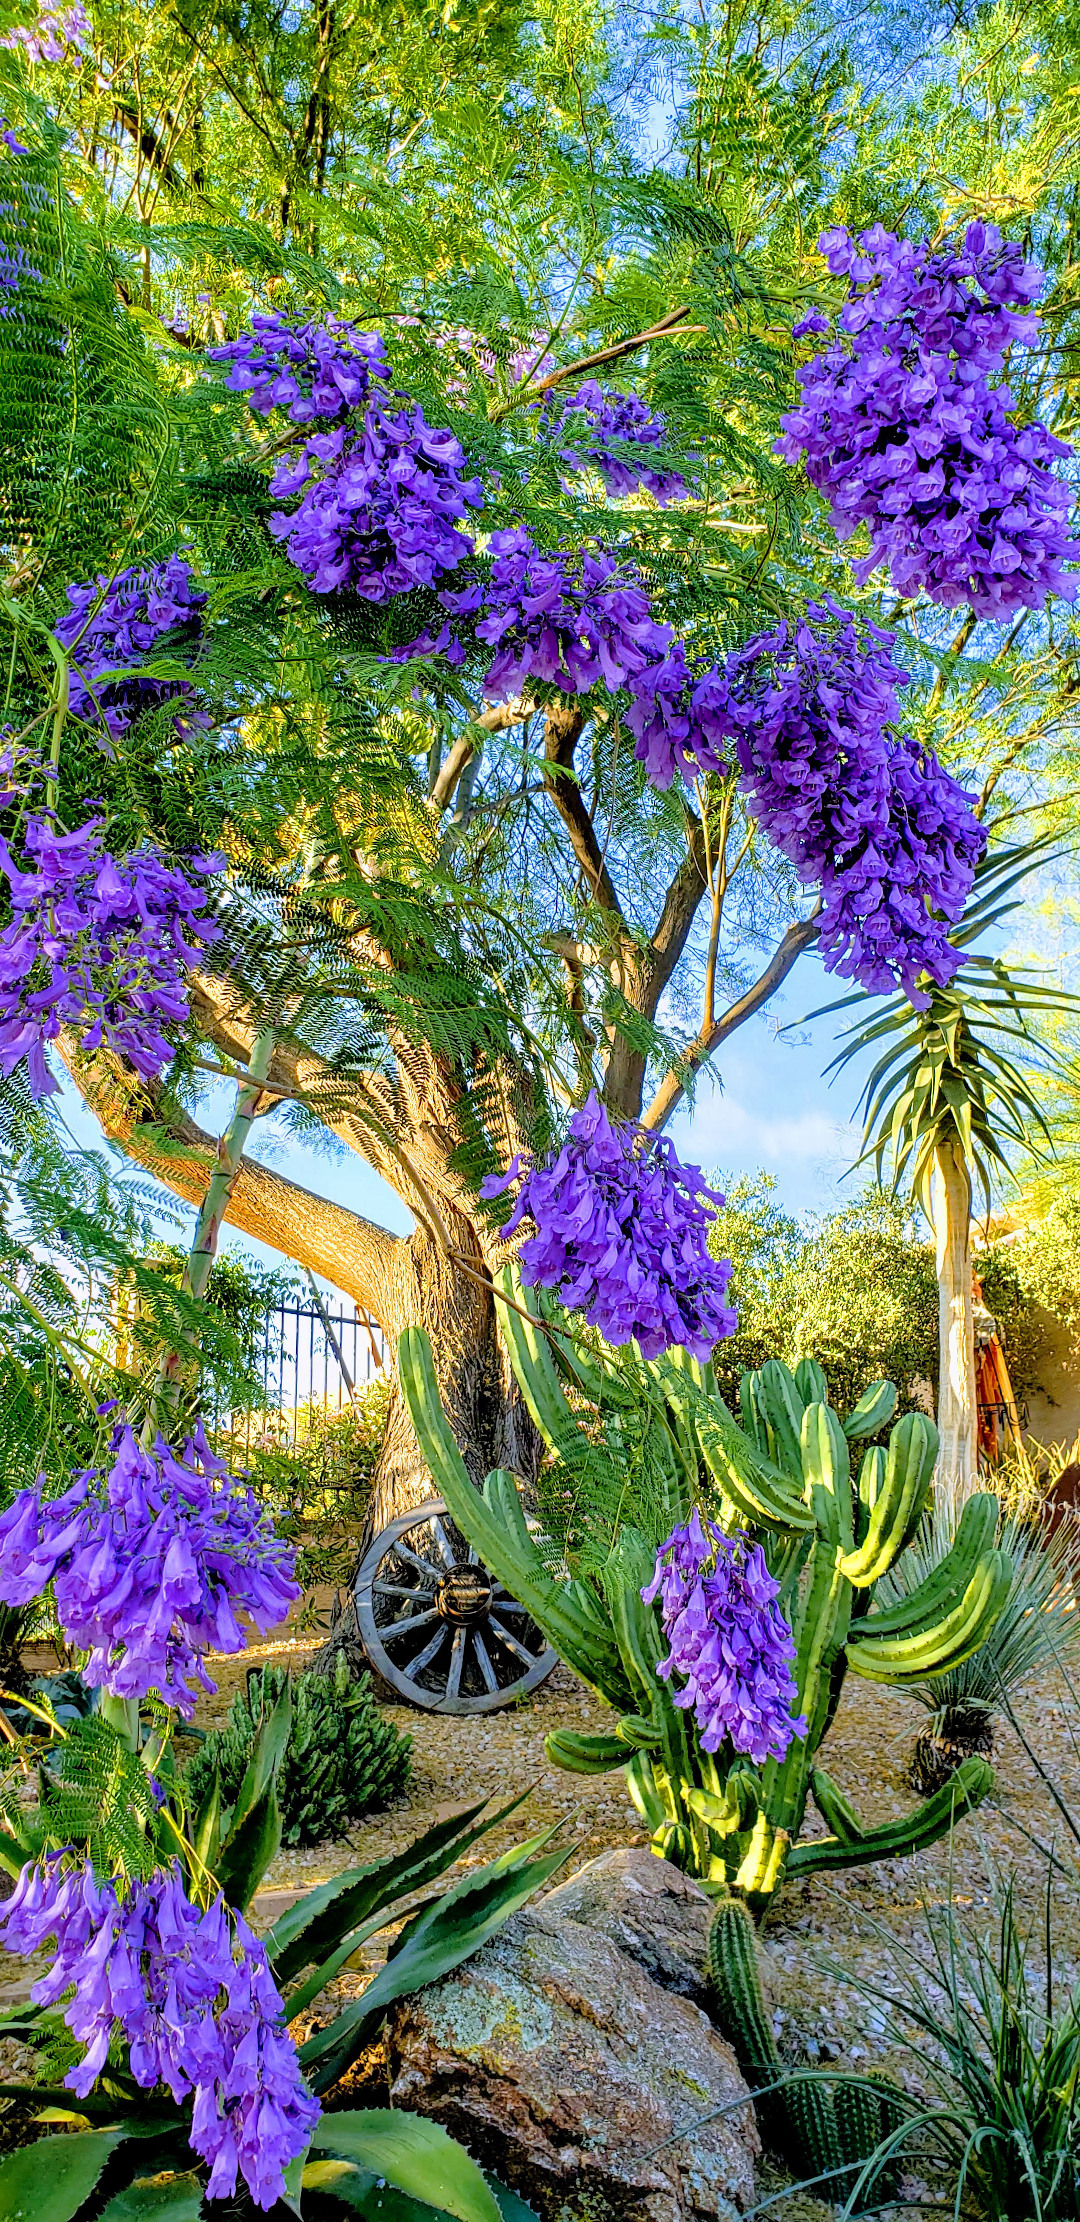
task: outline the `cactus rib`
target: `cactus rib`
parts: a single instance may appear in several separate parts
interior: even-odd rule
[[[787,1858],[787,1874],[800,1877],[834,1868],[868,1864],[884,1858],[902,1857],[929,1847],[949,1831],[955,1820],[979,1805],[993,1787],[994,1770],[985,1759],[976,1755],[964,1760],[952,1780],[910,1815],[868,1830],[854,1842],[844,1843],[838,1836],[805,1840],[793,1845]]]

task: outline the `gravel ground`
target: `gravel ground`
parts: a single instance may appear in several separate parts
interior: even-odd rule
[[[886,2008],[871,1995],[871,1985],[889,1990],[888,1948],[906,1958],[924,1946],[925,1910],[949,1899],[974,1923],[990,1909],[994,1876],[1015,1872],[1018,1905],[1039,1938],[1047,1867],[1031,1839],[1053,1846],[1067,1873],[1054,1876],[1055,1976],[1062,1997],[1080,1973],[1080,1905],[1072,1841],[1050,1795],[1010,1726],[1003,1724],[996,1735],[997,1790],[992,1803],[928,1853],[787,1887],[762,1936],[764,1975],[781,2048],[788,2057],[865,2069],[881,2062],[915,2086],[918,2067],[889,2040]],[[555,1727],[603,1731],[614,1717],[562,1666],[533,1698],[503,1713],[446,1720],[393,1704],[388,1717],[414,1740],[409,1789],[393,1808],[359,1823],[348,1841],[303,1852],[281,1851],[255,1903],[256,1926],[267,1926],[293,1897],[352,1863],[370,1863],[399,1849],[436,1817],[484,1794],[503,1800],[527,1791],[524,1805],[472,1850],[466,1864],[475,1864],[557,1821],[563,1828],[570,1872],[609,1846],[646,1842],[619,1775],[569,1776],[549,1765],[543,1739]],[[823,1757],[868,1824],[903,1814],[915,1801],[904,1779],[913,1739],[926,1716],[910,1697],[849,1678]],[[1080,1723],[1065,1681],[1049,1674],[1013,1702],[1025,1736],[1071,1812],[1080,1813]],[[234,1658],[211,1663],[220,1691],[200,1703],[196,1723],[206,1729],[219,1725],[248,1666],[267,1658],[302,1666],[312,1641],[283,1631]],[[381,1938],[317,2003],[314,2012],[323,2021],[359,1990],[384,1954]],[[11,1959],[4,1966],[0,2002],[6,2008],[25,1995],[35,1970]],[[778,2222],[797,2222],[826,2211],[804,2200],[769,2206]]]

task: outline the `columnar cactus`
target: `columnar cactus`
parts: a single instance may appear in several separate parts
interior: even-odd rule
[[[513,1474],[496,1470],[479,1493],[471,1484],[438,1398],[429,1342],[421,1329],[407,1329],[398,1346],[402,1382],[424,1456],[454,1519],[491,1570],[529,1611],[568,1665],[614,1707],[619,1720],[609,1736],[553,1732],[546,1749],[556,1765],[585,1773],[624,1767],[629,1791],[656,1850],[718,1892],[736,1894],[759,1920],[782,1879],[911,1853],[932,1843],[989,1791],[994,1774],[981,1757],[966,1761],[946,1788],[901,1819],[868,1829],[816,1759],[848,1672],[899,1686],[952,1668],[984,1641],[1008,1593],[1009,1563],[995,1547],[997,1499],[985,1493],[968,1500],[950,1557],[899,1607],[873,1612],[873,1587],[913,1537],[926,1504],[937,1448],[937,1430],[922,1414],[907,1414],[892,1427],[886,1448],[868,1447],[853,1478],[849,1447],[886,1426],[897,1400],[891,1384],[874,1384],[843,1423],[828,1403],[824,1375],[806,1359],[793,1372],[776,1360],[742,1378],[738,1422],[716,1391],[710,1370],[683,1353],[640,1364],[634,1383],[600,1374],[554,1325],[529,1312],[520,1282],[509,1269],[503,1278],[502,1325],[516,1378],[554,1459],[619,1500],[625,1488],[627,1401],[634,1401],[637,1439],[644,1426],[658,1527],[655,1535],[617,1522],[604,1565],[593,1579],[552,1567],[527,1525]],[[678,1688],[658,1674],[668,1649],[658,1604],[645,1604],[660,1541],[697,1503],[729,1536],[741,1530],[762,1543],[796,1642],[794,1714],[806,1717],[783,1757],[755,1764],[728,1746],[704,1751],[693,1715],[672,1702]],[[812,1797],[828,1833],[801,1838],[808,1799]],[[587,1431],[568,1402],[563,1382],[594,1408]]]

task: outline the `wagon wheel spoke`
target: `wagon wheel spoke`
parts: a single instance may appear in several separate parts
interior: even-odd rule
[[[492,1614],[489,1619],[488,1626],[490,1630],[505,1646],[528,1666],[534,1664],[535,1654],[529,1652],[525,1645],[518,1640],[509,1629],[505,1628]]]
[[[401,1695],[424,1709],[459,1714],[497,1709],[540,1685],[557,1661],[528,1612],[485,1569],[476,1551],[465,1543],[441,1500],[431,1498],[391,1523],[370,1545],[356,1578],[357,1615],[367,1655],[382,1677]]]
[[[454,1632],[451,1657],[448,1673],[446,1693],[449,1698],[459,1696],[467,1639],[467,1629],[459,1626]]]
[[[436,1516],[432,1521],[432,1530],[441,1556],[445,1565],[449,1568],[454,1567],[457,1562],[451,1544],[441,1520]]]

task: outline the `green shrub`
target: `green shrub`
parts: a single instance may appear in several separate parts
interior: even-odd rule
[[[402,1789],[409,1776],[411,1741],[381,1717],[373,1701],[369,1677],[351,1681],[343,1654],[331,1676],[304,1672],[294,1679],[292,1725],[276,1783],[285,1846],[308,1846],[341,1837],[349,1824],[371,1810],[383,1806]],[[249,1670],[245,1689],[235,1696],[226,1728],[208,1735],[185,1772],[189,1801],[196,1811],[211,1787],[215,1768],[220,1772],[222,1804],[230,1807],[236,1800],[260,1723],[269,1714],[288,1677],[285,1669],[268,1664]]]

